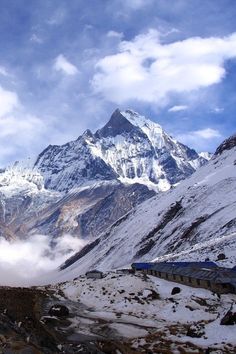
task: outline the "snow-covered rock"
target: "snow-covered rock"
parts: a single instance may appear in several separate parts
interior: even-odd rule
[[[155,123],[133,111],[129,110],[121,112],[118,108],[112,115],[108,123],[94,134],[88,130],[76,140],[61,146],[48,146],[38,157],[35,165],[45,178],[45,184],[46,188],[62,191],[68,191],[69,189],[77,187],[91,180],[105,180],[120,179],[120,181],[127,183],[141,183],[161,191],[166,191],[173,185],[189,176],[198,168],[205,163],[208,159],[199,155],[195,151],[180,143],[171,137],[163,130],[161,126]]]
[[[140,274],[117,274],[113,272],[104,273],[103,279],[92,280],[82,276],[75,279],[46,287],[46,290],[54,291],[54,296],[67,305],[72,309],[74,316],[70,318],[71,324],[70,329],[79,335],[89,334],[106,335],[106,342],[112,339],[113,343],[117,340],[120,348],[121,343],[126,342],[125,348],[126,352],[155,353],[175,353],[178,347],[178,352],[189,353],[206,353],[209,348],[215,353],[222,353],[235,352],[236,341],[235,336],[235,325],[227,326],[220,324],[221,319],[236,300],[236,296],[232,294],[225,294],[220,297],[208,290],[179,285],[181,291],[171,296],[171,292],[175,283],[152,276],[145,277]],[[155,298],[149,295],[155,293]]]
[[[208,152],[202,152],[198,154],[200,155],[200,156],[208,161],[212,158],[213,154]]]

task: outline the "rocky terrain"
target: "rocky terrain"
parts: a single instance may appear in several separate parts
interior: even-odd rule
[[[72,313],[69,319],[73,333],[71,337],[75,340],[93,341],[103,353],[114,353],[118,351],[123,354],[145,353],[173,353],[177,350],[181,353],[196,353],[200,354],[211,353],[234,353],[236,348],[235,333],[235,325],[222,324],[222,321],[236,299],[235,295],[230,294],[218,296],[207,290],[194,288],[178,284],[176,289],[176,284],[165,280],[140,274],[125,274],[113,272],[106,272],[103,279],[92,280],[82,276],[70,281],[48,287],[62,303],[66,304]],[[75,304],[79,304],[80,310],[76,310]]]

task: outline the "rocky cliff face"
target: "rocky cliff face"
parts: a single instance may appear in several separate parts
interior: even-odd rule
[[[217,149],[215,153],[215,156],[222,154],[225,150],[229,150],[236,146],[236,134],[233,135],[227,139],[223,141],[223,142]]]
[[[114,223],[138,204],[156,194],[145,186],[137,184],[125,186],[121,183],[115,182],[101,182],[93,185],[79,188],[74,192],[68,193],[55,202],[40,210],[37,215],[30,216],[25,218],[23,226],[19,224],[16,234],[23,236],[26,231],[31,234],[45,234],[57,237],[61,235],[69,233],[75,236],[85,239],[94,239],[104,232]]]
[[[66,144],[61,146],[50,146],[41,153],[36,161],[35,166],[43,175],[45,179],[45,188],[61,191],[67,191],[72,188],[80,186],[89,181],[106,180],[118,179],[123,182],[130,183],[139,183],[150,186],[158,190],[163,191],[167,190],[173,185],[192,174],[195,170],[206,162],[205,158],[200,156],[193,150],[171,138],[159,125],[133,111],[129,110],[123,112],[116,110],[112,115],[108,123],[94,134],[88,130],[75,141]]]
[[[32,234],[43,234],[50,235],[54,237],[69,233],[82,238],[92,238],[96,237],[103,232],[132,208],[143,201],[153,196],[155,192],[150,190],[145,186],[138,184],[124,186],[121,182],[115,180],[109,181],[99,181],[85,185],[67,193],[50,190],[44,188],[42,176],[35,170],[15,167],[0,173],[0,236],[10,240],[14,240],[18,238],[26,238]]]

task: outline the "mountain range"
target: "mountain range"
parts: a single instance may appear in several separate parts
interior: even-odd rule
[[[175,140],[164,131],[161,126],[131,110],[121,112],[117,108],[106,125],[94,133],[88,130],[77,139],[61,146],[57,145],[50,145],[40,153],[35,162],[25,164],[16,162],[12,167],[2,171],[0,175],[0,194],[1,198],[0,213],[0,234],[9,239],[24,238],[32,234],[48,234],[56,237],[66,233],[70,233],[76,236],[88,239],[95,238],[135,206],[159,192],[165,191],[191,175],[197,169],[206,163],[209,156],[200,154]]]

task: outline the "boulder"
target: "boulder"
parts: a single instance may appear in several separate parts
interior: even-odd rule
[[[69,315],[69,309],[64,305],[58,304],[53,305],[51,308],[50,308],[48,313],[49,313],[50,316],[63,317],[68,317]]]
[[[222,260],[226,259],[226,257],[224,253],[220,253],[219,255],[218,253],[217,260]]]
[[[236,312],[234,312],[230,310],[229,310],[221,320],[220,324],[223,325],[232,325],[236,324]]]
[[[186,335],[193,338],[200,338],[205,334],[204,329],[202,325],[193,325],[189,327],[187,331]]]
[[[181,289],[178,287],[174,287],[171,292],[171,295],[173,295],[177,294],[181,292]]]

